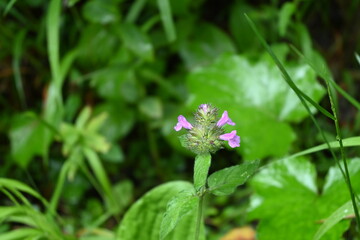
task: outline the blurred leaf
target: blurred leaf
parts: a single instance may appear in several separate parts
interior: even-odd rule
[[[159,240],[160,227],[168,202],[181,192],[188,191],[193,191],[193,185],[190,183],[182,181],[175,181],[160,185],[150,191],[141,198],[134,204],[131,207],[125,215],[118,229],[116,240],[132,240],[136,239]],[[185,216],[179,222],[176,227],[165,239],[168,240],[194,240],[195,228],[196,212],[194,212]],[[199,239],[204,240],[205,238],[203,233]]]
[[[228,195],[234,192],[237,187],[245,183],[248,179],[248,178],[252,176],[257,169],[259,165],[260,161],[259,160],[256,160],[248,162],[220,170],[210,175],[208,179],[208,183],[209,191],[215,195],[219,196]]]
[[[16,229],[9,232],[4,233],[0,233],[0,239],[5,240],[11,240],[26,239],[30,239],[30,236],[32,239],[36,239],[41,237],[43,233],[40,231],[36,229],[28,228],[19,228],[21,229]]]
[[[83,7],[82,12],[83,14],[85,19],[91,22],[95,23],[106,24],[118,21],[120,19],[119,8],[116,3],[118,1],[106,0],[89,0],[91,1],[86,1],[85,5]]]
[[[257,63],[250,63],[246,58],[236,55],[226,55],[217,59],[214,64],[197,70],[190,74],[187,81],[191,100],[188,105],[191,110],[203,103],[210,102],[220,109],[228,111],[231,119],[237,124],[236,127],[242,139],[242,148],[239,149],[244,155],[246,159],[253,159],[260,158],[271,155],[276,156],[281,156],[287,152],[294,137],[294,133],[290,127],[285,121],[294,121],[298,122],[308,115],[306,111],[299,103],[299,100],[295,94],[282,79],[281,75],[276,66],[269,57],[265,55],[259,59]],[[317,83],[315,73],[306,65],[288,63],[287,68],[298,87],[316,101],[320,100],[324,93],[323,88]]]
[[[197,209],[198,205],[198,197],[192,192],[182,192],[177,195],[172,199],[171,199],[167,205],[166,211],[162,220],[160,230],[160,240],[164,239],[176,226],[181,219],[186,215]]]
[[[263,240],[278,239],[292,239],[294,240],[311,239],[314,235],[319,227],[319,221],[326,218],[340,206],[348,201],[350,197],[346,185],[338,168],[333,166],[329,171],[323,189],[319,191],[316,185],[316,173],[315,166],[305,159],[299,158],[293,159],[284,159],[276,161],[261,171],[250,182],[255,192],[251,198],[250,219],[259,219],[260,223],[257,229],[258,237]],[[360,159],[356,158],[349,161],[349,169],[355,192],[360,190]],[[324,239],[331,240],[336,240],[340,239],[343,233],[349,226],[349,221],[344,221],[339,223],[324,235]]]
[[[356,53],[355,52],[355,56],[358,63],[360,66],[360,56]]]
[[[124,43],[128,49],[129,49],[135,54],[139,57],[145,60],[149,61],[153,60],[154,55],[153,51],[153,47],[147,35],[142,32],[136,25],[129,23],[123,23],[121,26],[121,31]]]
[[[31,113],[24,113],[15,116],[12,120],[11,125],[9,132],[9,136],[11,144],[11,154],[16,163],[23,168],[27,168],[27,166],[30,162],[34,156],[38,155],[43,156],[47,151],[46,135],[45,131],[47,130],[43,124]]]
[[[115,141],[129,133],[133,126],[135,120],[134,111],[130,109],[124,105],[116,102],[106,102],[108,103],[98,104],[94,111],[95,113],[106,112],[108,116],[101,128],[100,131],[110,142]]]
[[[291,18],[294,13],[296,9],[296,7],[295,3],[291,2],[287,2],[282,5],[282,6],[279,13],[279,20],[278,24],[279,32],[280,36],[284,36],[286,33],[287,28],[289,24],[290,22],[291,24]]]
[[[244,12],[251,16],[254,21],[261,17],[255,9],[249,5],[246,4],[246,2],[239,1],[234,4],[230,10],[229,23],[229,28],[236,44],[237,49],[241,52],[245,52],[249,53],[253,49],[260,46],[259,42],[254,40],[252,29],[251,29],[244,16]],[[259,29],[265,32],[267,29]],[[264,25],[259,25],[260,28]]]
[[[94,66],[99,67],[99,65],[104,65],[110,61],[118,48],[120,42],[118,37],[116,33],[119,30],[109,27],[105,28],[104,26],[97,24],[91,24],[84,27],[81,32],[81,37],[78,46],[79,50],[79,54],[78,59],[84,67],[90,68]]]
[[[206,153],[202,154],[196,155],[194,169],[194,187],[196,191],[199,191],[201,187],[204,187],[206,183],[206,178],[207,180],[208,173],[211,163],[211,157],[210,153]]]
[[[217,57],[225,53],[235,53],[236,51],[234,46],[230,38],[226,34],[216,27],[212,25],[204,23],[198,26],[192,26],[192,34],[185,39],[180,44],[180,55],[185,63],[187,68],[190,70],[195,69],[199,67],[208,65],[212,63]]]
[[[106,153],[102,154],[101,153],[101,157],[105,160],[109,162],[116,163],[120,163],[124,161],[124,155],[123,151],[119,145],[112,144],[110,148]]]
[[[161,119],[163,115],[163,108],[161,100],[157,97],[148,97],[144,99],[139,103],[139,110],[146,116],[151,119]]]
[[[131,181],[129,180],[125,180],[115,184],[112,189],[115,198],[118,202],[119,209],[118,212],[122,212],[131,202],[131,201],[133,198],[134,187]]]
[[[91,110],[90,106],[85,106],[81,111],[79,115],[76,120],[75,124],[76,128],[80,130],[85,128],[85,125],[89,120],[91,116]]]
[[[92,78],[92,85],[96,87],[99,95],[105,99],[114,100],[124,100],[131,103],[136,102],[140,95],[140,89],[136,81],[135,76],[134,70],[125,65],[124,67],[110,67],[96,73]]]
[[[3,16],[6,16],[7,14],[11,9],[16,2],[18,0],[9,0],[11,1],[7,1],[9,2],[7,3],[5,8],[3,12]]]

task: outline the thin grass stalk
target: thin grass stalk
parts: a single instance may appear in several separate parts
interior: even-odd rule
[[[292,89],[298,97],[303,105],[306,109],[310,117],[315,125],[317,129],[320,133],[329,150],[330,151],[333,158],[335,159],[338,166],[345,180],[346,176],[344,171],[341,166],[339,161],[335,154],[333,149],[330,144],[315,118],[311,112],[310,109],[302,95],[300,90],[297,88],[289,75],[281,63],[275,55],[264,39],[260,34],[257,29],[255,25],[249,17],[245,14],[245,16],[250,26],[253,30],[263,46],[267,51],[272,58],[273,60],[280,70],[282,74],[284,79]],[[315,104],[314,106],[320,111],[320,110]],[[323,112],[321,110],[321,112],[327,116],[328,115]],[[332,116],[331,119],[335,118],[329,113]]]
[[[356,220],[358,227],[359,230],[360,228],[360,217],[355,197],[354,191],[352,185],[347,163],[343,144],[341,130],[339,126],[339,122],[338,120],[337,113],[335,105],[333,101],[333,97],[331,92],[330,87],[329,81],[326,80],[327,88],[331,106],[332,111],[335,118],[335,120],[334,120],[337,136],[337,140],[339,141],[341,157],[342,159],[345,171],[345,180],[347,184],[349,190],[352,203],[354,210]]]

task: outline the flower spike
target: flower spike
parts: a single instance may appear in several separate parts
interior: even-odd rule
[[[178,117],[178,122],[174,128],[176,131],[180,131],[183,128],[188,129],[192,129],[193,127],[186,119],[184,116],[180,115]]]
[[[239,147],[240,145],[240,137],[236,135],[236,130],[234,130],[230,133],[227,133],[219,136],[219,137],[221,140],[225,140],[228,141],[229,146],[232,148]]]
[[[224,111],[224,114],[223,112],[222,116],[218,122],[217,121],[217,126],[220,127],[221,127],[226,124],[233,125],[235,125],[235,123],[229,118],[228,113],[227,111]]]

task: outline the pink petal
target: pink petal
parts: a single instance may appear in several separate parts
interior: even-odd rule
[[[220,127],[226,124],[232,125],[236,125],[235,124],[228,116],[228,112],[226,111],[224,111],[221,118],[220,119],[217,123],[217,126]]]
[[[229,141],[229,140],[233,139],[236,135],[236,130],[234,130],[230,133],[227,133],[219,136],[220,139],[223,140]]]
[[[240,138],[239,136],[235,136],[234,138],[228,141],[229,146],[233,148],[238,147],[240,147]]]
[[[182,128],[191,129],[192,127],[192,125],[188,122],[184,116],[180,115],[178,117],[178,122],[174,128],[176,131],[180,131]]]

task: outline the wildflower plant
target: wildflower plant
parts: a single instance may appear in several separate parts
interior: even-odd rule
[[[209,193],[219,196],[230,195],[240,185],[244,184],[249,177],[255,172],[259,164],[259,161],[253,161],[223,169],[212,174],[208,177],[209,170],[211,163],[211,155],[228,145],[232,148],[240,147],[240,136],[237,135],[237,129],[227,133],[224,128],[225,125],[235,126],[236,125],[229,116],[228,112],[224,111],[219,119],[218,114],[218,109],[210,104],[201,104],[194,115],[194,123],[189,122],[183,115],[178,116],[178,121],[174,127],[174,131],[180,131],[187,130],[186,134],[180,136],[180,140],[183,146],[196,154],[194,168],[193,191],[180,191],[174,198],[170,200],[163,218],[160,231],[160,239],[164,239],[175,227],[181,218],[193,211],[197,210],[196,227],[194,235],[194,239],[204,239],[204,232],[201,226],[203,226],[203,204],[205,195]]]

